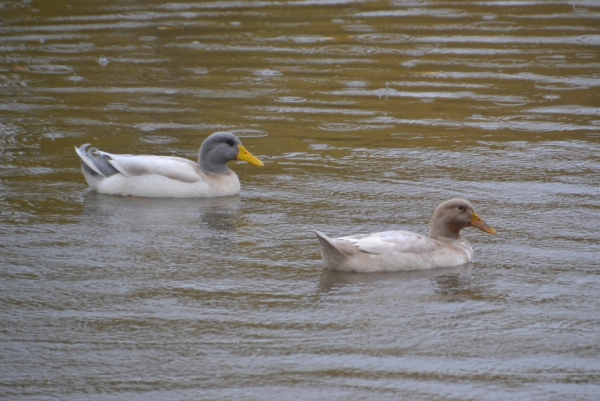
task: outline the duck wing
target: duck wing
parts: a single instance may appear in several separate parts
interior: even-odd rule
[[[187,183],[192,183],[202,180],[202,174],[197,163],[187,159],[178,157],[166,156],[138,155],[115,155],[104,152],[98,151],[100,154],[108,157],[108,163],[122,174],[128,177],[147,175],[156,175],[163,176],[170,179]]]
[[[376,233],[350,236],[336,238],[336,240],[346,241],[364,252],[374,254],[383,254],[392,252],[421,254],[435,250],[436,243],[428,237],[423,235],[407,231],[400,231],[396,230]]]

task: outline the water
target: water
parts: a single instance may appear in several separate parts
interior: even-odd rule
[[[2,4],[0,35],[0,397],[13,400],[316,399],[437,400],[596,400],[600,391],[600,261],[600,100],[600,5],[594,1],[556,2],[329,1],[251,2],[73,2],[35,0]],[[235,131],[249,150],[266,162],[264,168],[232,163],[243,185],[240,197],[207,200],[147,199],[103,196],[88,191],[72,146],[88,143],[110,152],[176,155],[194,159],[204,137],[221,130]],[[464,233],[474,249],[475,261],[470,265],[425,272],[390,274],[343,274],[324,271],[313,227],[333,236],[400,228],[425,233],[433,208],[455,195],[469,199],[483,218],[500,232],[496,237],[468,228]]]

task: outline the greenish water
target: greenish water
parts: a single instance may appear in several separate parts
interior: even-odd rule
[[[33,0],[2,3],[0,13],[0,397],[13,400],[139,400],[233,399],[238,400],[465,400],[548,399],[595,400],[600,390],[600,271],[600,74],[600,6],[595,2],[406,2],[402,1],[74,2]],[[103,196],[88,191],[72,146],[88,143],[110,152],[176,155],[195,159],[202,140],[214,131],[233,130],[248,149],[266,163],[263,168],[231,163],[242,183],[241,196],[210,200],[146,199]],[[333,236],[398,229],[427,233],[431,212],[440,202],[456,195],[470,200],[483,218],[500,232],[496,237],[466,229],[476,259],[471,265],[420,273],[355,275],[324,272],[313,227]]]

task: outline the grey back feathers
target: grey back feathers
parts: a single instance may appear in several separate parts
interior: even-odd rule
[[[94,147],[90,147],[92,144],[85,144],[78,148],[76,147],[75,149],[80,158],[81,163],[83,170],[93,176],[99,176],[108,177],[120,172],[110,163],[110,156],[100,151]]]

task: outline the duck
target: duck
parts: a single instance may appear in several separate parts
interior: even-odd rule
[[[431,219],[429,236],[407,231],[399,230],[331,238],[317,230],[313,230],[318,238],[325,267],[331,270],[361,273],[421,270],[457,266],[471,262],[473,258],[472,246],[459,234],[462,229],[468,227],[475,227],[487,233],[496,235],[497,231],[488,225],[476,212],[472,204],[465,199],[453,198],[442,203],[436,208]]]
[[[197,197],[208,198],[229,196],[239,194],[241,189],[239,178],[227,165],[228,161],[237,160],[245,161],[256,166],[264,166],[263,162],[248,151],[242,144],[239,138],[230,132],[216,132],[206,138],[199,149],[198,163],[182,157],[145,155],[113,154],[99,150],[87,144],[74,148],[80,160],[83,174],[90,188],[98,193],[112,195],[163,198],[167,197],[180,198],[190,198]]]

